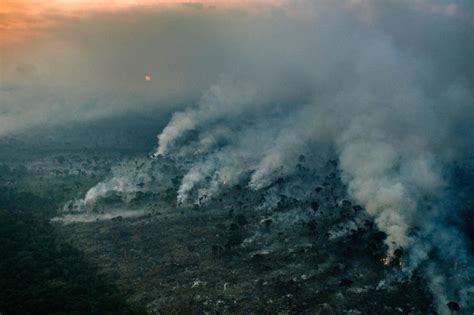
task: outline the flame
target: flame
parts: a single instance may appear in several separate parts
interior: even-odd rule
[[[392,261],[392,259],[388,256],[387,256],[383,258],[382,257],[381,261],[383,264],[383,265],[387,267],[390,266],[390,265]]]
[[[403,262],[402,259],[392,256],[387,256],[380,259],[380,260],[385,267],[388,267],[393,266],[396,264],[397,264],[401,267],[403,266]]]

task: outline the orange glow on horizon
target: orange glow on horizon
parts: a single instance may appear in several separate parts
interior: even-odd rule
[[[61,18],[68,17],[78,17],[96,12],[110,12],[153,7],[153,9],[158,8],[166,8],[187,7],[196,9],[203,8],[249,8],[255,6],[264,6],[268,5],[272,6],[280,4],[285,0],[187,0],[86,0],[1,0],[0,5],[0,47],[23,42],[25,39],[45,35],[45,30],[54,26]]]
[[[110,12],[148,6],[175,6],[182,3],[182,1],[164,0],[121,0],[115,1],[93,0],[51,0],[47,1],[29,0],[2,0],[0,3],[0,31],[2,38],[2,42],[20,39],[24,36],[31,35],[54,25],[55,18],[70,17],[77,17],[88,13],[99,12]]]

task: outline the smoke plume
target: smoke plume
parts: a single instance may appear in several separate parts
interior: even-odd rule
[[[176,113],[158,137],[159,145],[155,155],[173,156],[193,161],[178,190],[178,203],[204,199],[217,194],[228,185],[246,182],[250,188],[257,190],[267,187],[280,178],[288,178],[296,169],[298,156],[323,152],[328,144],[338,157],[343,180],[351,197],[363,205],[381,230],[387,234],[388,256],[401,248],[407,256],[403,269],[408,276],[418,268],[427,274],[438,305],[444,305],[451,299],[458,299],[465,310],[474,308],[473,260],[465,236],[454,222],[459,216],[458,196],[448,192],[456,189],[452,181],[454,165],[469,169],[473,167],[470,149],[474,139],[474,99],[473,60],[469,53],[474,52],[472,7],[452,3],[349,1],[340,5],[317,0],[302,16],[301,5],[288,5],[296,15],[282,16],[277,14],[265,17],[264,23],[252,26],[261,43],[255,45],[252,60],[221,78],[204,93],[198,105]],[[390,16],[391,12],[399,12],[399,17]],[[258,54],[259,47],[267,54]]]
[[[450,300],[458,300],[463,310],[474,310],[474,263],[462,216],[473,211],[464,207],[472,196],[471,177],[463,182],[458,180],[459,174],[473,174],[474,106],[474,9],[470,1],[386,0],[288,1],[266,6],[259,1],[256,10],[223,9],[205,5],[188,5],[164,10],[140,9],[57,19],[49,32],[11,51],[2,51],[2,74],[0,90],[0,137],[40,126],[65,124],[113,116],[124,117],[127,112],[153,108],[175,112],[159,136],[154,162],[175,161],[183,175],[175,196],[179,205],[202,203],[232,186],[244,184],[254,190],[269,189],[275,182],[287,180],[289,190],[303,199],[312,180],[308,177],[297,192],[291,182],[302,158],[309,164],[322,166],[330,159],[336,159],[348,194],[364,207],[387,237],[388,257],[401,248],[404,253],[404,273],[408,278],[416,270],[424,271],[440,309]],[[129,204],[139,192],[149,193],[171,187],[169,172],[161,177],[147,164],[139,169],[116,171],[113,177],[91,189],[84,199],[69,205],[67,210],[94,208],[103,198],[115,197]],[[152,75],[154,81],[144,82],[143,75]],[[261,207],[272,208],[271,201]]]

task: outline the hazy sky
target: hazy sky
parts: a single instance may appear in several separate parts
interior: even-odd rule
[[[319,46],[314,42],[312,34],[323,32],[335,40],[326,42],[336,50],[346,28],[351,23],[363,23],[371,31],[388,32],[396,40],[411,41],[414,48],[428,47],[413,41],[427,38],[424,33],[432,25],[444,31],[443,25],[459,27],[451,21],[472,23],[471,11],[462,9],[463,2],[416,0],[383,1],[357,0],[326,1],[280,0],[217,1],[211,0],[196,2],[144,0],[108,1],[55,0],[49,1],[25,0],[3,0],[0,5],[0,54],[1,58],[0,87],[0,136],[40,125],[53,125],[74,120],[84,120],[116,114],[130,110],[139,110],[144,106],[167,106],[192,100],[198,101],[201,95],[222,76],[256,72],[257,76],[281,77],[301,87],[306,85],[309,68],[304,59],[310,62]],[[335,26],[346,12],[348,21],[342,26]],[[455,47],[431,47],[435,49],[461,49],[455,40]],[[405,34],[398,34],[402,28],[410,28]],[[318,15],[334,14],[333,19]],[[144,81],[146,75],[152,76],[152,81]],[[441,24],[433,23],[433,15]],[[456,66],[466,69],[459,61]],[[326,22],[317,24],[323,17]],[[404,27],[397,27],[401,20]],[[414,11],[419,13],[415,18]]]
[[[153,10],[158,8],[162,9],[183,6],[198,8],[253,8],[270,5],[274,6],[282,4],[281,0],[259,0],[249,1],[227,0],[223,1],[213,0],[192,1],[172,0],[117,0],[113,1],[93,0],[52,0],[48,1],[28,0],[3,0],[0,4],[0,29],[2,33],[2,46],[17,44],[29,39],[35,35],[43,34],[47,29],[56,26],[65,18],[76,18],[97,12],[106,13],[121,11],[141,9],[149,9]]]
[[[205,158],[197,159],[183,179],[178,193],[183,202],[194,193],[219,193],[223,183],[236,184],[249,174],[248,185],[255,190],[265,187],[281,176],[289,176],[295,171],[294,162],[301,152],[317,152],[322,141],[334,146],[349,194],[371,214],[380,230],[389,234],[386,241],[391,251],[400,246],[409,252],[408,269],[419,266],[434,248],[452,248],[434,269],[426,271],[436,280],[448,270],[473,268],[462,239],[446,223],[456,209],[441,204],[457,197],[442,194],[450,184],[449,174],[455,164],[473,168],[472,147],[474,143],[474,25],[472,0],[316,0],[171,2],[167,1],[60,1],[4,0],[0,7],[1,55],[0,110],[0,137],[23,131],[34,131],[39,126],[53,126],[117,116],[126,119],[126,114],[151,108],[175,113],[165,129],[157,128],[159,143],[157,154],[174,154],[191,158],[202,152]],[[474,285],[459,272],[448,291],[435,280],[431,285],[440,305],[444,306],[449,296],[458,296],[463,305],[473,309]]]

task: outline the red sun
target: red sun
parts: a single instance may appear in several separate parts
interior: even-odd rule
[[[145,77],[145,81],[152,81],[152,77],[150,75],[146,75]]]

